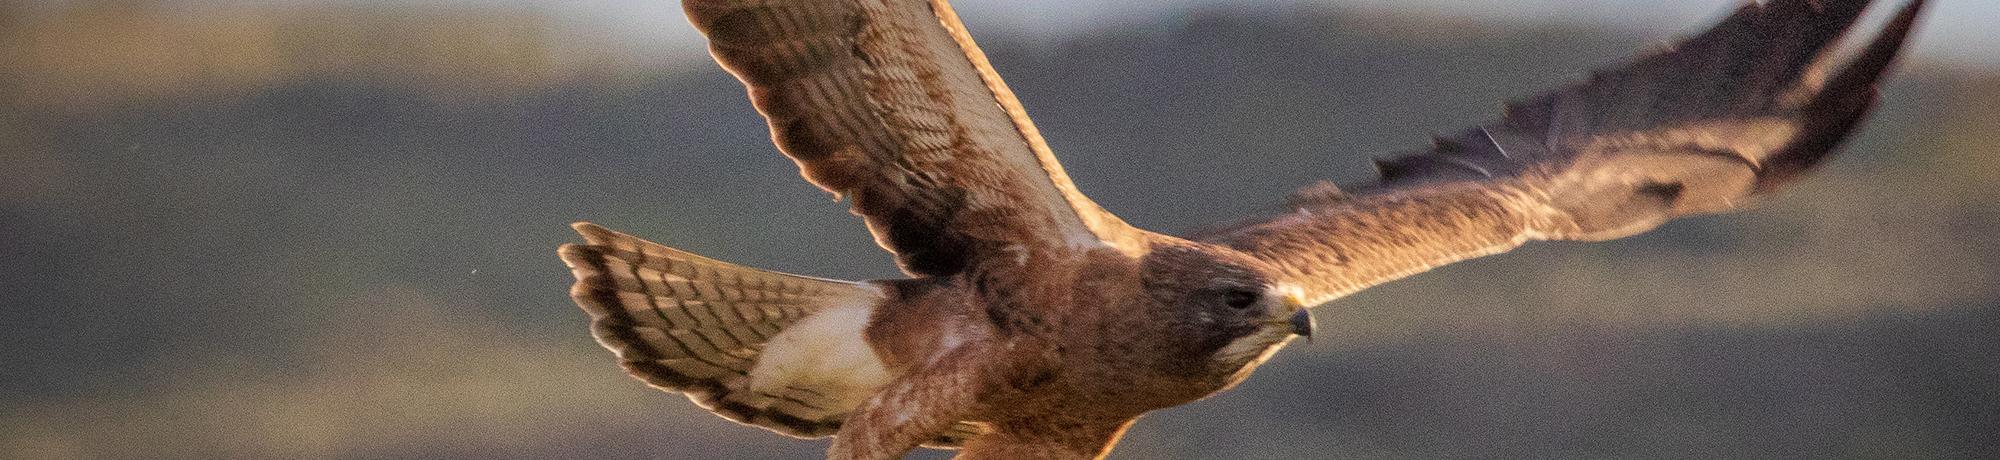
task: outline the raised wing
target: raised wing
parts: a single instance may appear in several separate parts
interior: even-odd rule
[[[745,83],[756,106],[769,122],[776,145],[799,164],[806,179],[836,194],[848,197],[881,246],[897,254],[900,265],[911,274],[937,276],[962,272],[969,264],[1004,251],[1017,251],[1104,245],[1128,247],[1134,230],[1077,192],[1010,91],[990,67],[946,2],[915,0],[688,0],[684,5],[692,21],[710,40],[715,59]]]
[[[1306,188],[1292,198],[1296,213],[1244,224],[1200,238],[1238,248],[1279,264],[1314,304],[1445,263],[1505,251],[1533,239],[1605,240],[1643,232],[1675,216],[1730,211],[1798,178],[1825,159],[1860,123],[1877,99],[1877,83],[1893,63],[1924,2],[1912,0],[1870,44],[1836,73],[1835,45],[1861,14],[1869,0],[1772,0],[1746,4],[1711,30],[1619,68],[1598,72],[1587,81],[1510,105],[1502,119],[1438,139],[1428,151],[1377,161],[1382,181],[1349,195],[1327,185]]]

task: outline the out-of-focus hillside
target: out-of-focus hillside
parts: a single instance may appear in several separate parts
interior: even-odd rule
[[[796,176],[731,78],[709,67],[680,72],[553,49],[536,14],[453,9],[257,8],[188,14],[134,1],[95,1],[33,14],[1,9],[0,132],[0,372],[0,457],[651,457],[690,453],[727,458],[811,457],[824,446],[734,425],[627,379],[589,338],[552,248],[574,238],[563,224],[585,219],[730,261],[843,279],[897,276],[854,217]],[[1380,287],[1321,308],[1322,340],[1293,346],[1234,392],[1142,420],[1117,455],[1126,458],[1501,458],[1710,457],[1978,458],[2000,456],[2000,249],[2000,146],[2000,77],[1933,70],[1918,62],[1889,88],[1881,114],[1829,169],[1755,212],[1682,221],[1641,237],[1601,244],[1540,244]],[[1501,100],[1557,84],[1662,38],[1574,28],[1523,28],[1333,11],[1280,15],[1205,9],[1035,47],[1013,36],[980,37],[1085,191],[1132,223],[1184,232],[1276,203],[1289,189],[1326,177],[1353,182],[1369,176],[1366,159],[1491,116]]]
[[[20,102],[42,108],[94,107],[139,99],[211,97],[236,91],[312,79],[396,82],[399,87],[421,90],[435,98],[476,97],[545,88],[561,81],[631,70],[631,62],[617,62],[614,48],[580,49],[569,42],[588,38],[568,37],[560,44],[552,40],[552,20],[539,13],[521,10],[414,7],[381,8],[350,4],[195,8],[178,3],[143,0],[88,0],[41,12],[21,5],[0,6],[0,54],[8,57]]]

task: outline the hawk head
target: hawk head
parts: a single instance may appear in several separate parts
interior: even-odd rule
[[[1163,327],[1160,346],[1170,356],[1163,364],[1186,376],[1225,386],[1240,380],[1253,367],[1294,336],[1311,336],[1314,323],[1309,311],[1299,300],[1298,288],[1279,283],[1277,266],[1228,248],[1197,243],[1158,246],[1141,260],[1141,279],[1150,315]]]

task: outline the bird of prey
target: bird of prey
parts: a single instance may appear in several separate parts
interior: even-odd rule
[[[921,445],[960,449],[967,458],[1090,458],[1103,456],[1138,416],[1224,391],[1291,339],[1313,333],[1312,306],[1446,263],[1505,251],[1534,240],[1602,240],[1640,233],[1674,217],[1736,210],[1807,174],[1831,154],[1866,116],[1924,2],[1913,0],[1858,50],[1838,47],[1869,0],[1771,0],[1743,4],[1711,29],[1568,86],[1512,103],[1498,119],[1437,138],[1431,147],[1377,162],[1381,180],[1346,191],[1324,182],[1295,192],[1278,215],[1251,218],[1196,235],[1172,236],[1132,227],[1080,193],[945,0],[686,0],[684,8],[722,66],[743,81],[779,148],[811,182],[844,199],[910,278],[850,282],[777,273],[713,260],[585,223],[574,225],[586,241],[559,249],[575,278],[571,296],[592,318],[591,331],[631,375],[735,421],[799,437],[835,436],[828,458],[893,459]]]

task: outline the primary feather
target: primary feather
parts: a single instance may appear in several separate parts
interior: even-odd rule
[[[1858,55],[1842,60],[1835,48],[1870,2],[1866,0],[1776,0],[1746,4],[1712,29],[1620,67],[1596,72],[1587,81],[1510,104],[1501,119],[1437,138],[1429,150],[1377,161],[1380,183],[1330,195],[1322,184],[1293,195],[1294,213],[1251,222],[1197,237],[1250,252],[1281,264],[1320,302],[1456,260],[1501,252],[1533,239],[1604,240],[1642,232],[1676,216],[1735,210],[1800,177],[1826,159],[1851,134],[1875,103],[1878,83],[1894,61],[1925,2],[1912,0]]]

